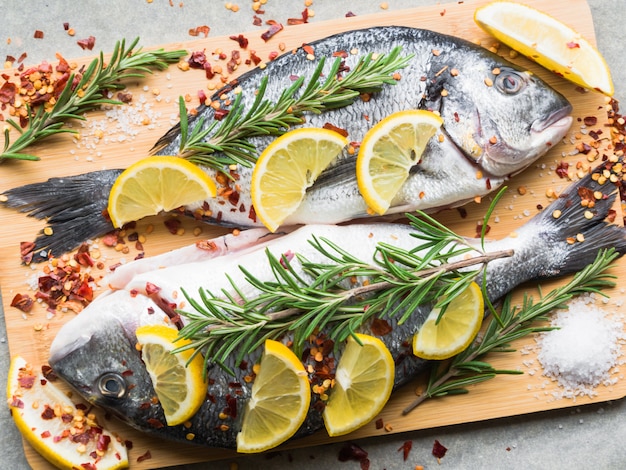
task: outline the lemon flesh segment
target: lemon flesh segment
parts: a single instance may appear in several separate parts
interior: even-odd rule
[[[491,3],[477,9],[474,16],[475,22],[484,30],[506,45],[535,61],[547,69],[582,87],[599,91],[609,96],[613,95],[614,89],[610,71],[605,60],[598,50],[576,31],[548,14],[519,3],[502,1]]]
[[[323,413],[324,423],[329,436],[340,436],[351,432],[370,422],[375,416],[379,414],[390,397],[394,383],[395,367],[393,359],[388,349],[380,339],[369,335],[357,334],[360,344],[352,336],[348,340],[345,349],[339,361],[336,372],[334,385],[330,391],[330,395]]]
[[[251,194],[253,207],[258,218],[269,230],[275,231],[287,217],[297,210],[307,190],[315,181],[321,172],[337,157],[348,142],[346,138],[334,131],[321,128],[301,128],[287,132],[272,142],[261,154],[254,167],[251,183]]]
[[[249,400],[244,411],[241,431],[237,434],[237,451],[243,453],[252,453],[264,451],[275,447],[287,440],[299,429],[308,414],[310,403],[310,384],[303,364],[287,346],[274,340],[266,340],[264,353],[261,360],[259,372],[254,381]]]
[[[384,214],[389,208],[393,199],[409,176],[410,169],[419,162],[428,142],[432,138],[443,123],[442,119],[432,112],[424,110],[409,110],[398,112],[390,115],[371,128],[366,134],[359,149],[356,166],[358,186],[362,196],[370,209],[380,215]]]
[[[7,397],[10,411],[16,425],[24,437],[42,457],[59,468],[97,468],[101,470],[111,470],[125,468],[129,465],[126,447],[119,438],[100,426],[92,416],[87,415],[72,402],[64,392],[53,383],[47,380],[20,356],[14,356],[11,361],[7,384]],[[77,438],[73,440],[68,437],[72,431],[79,434],[86,439]],[[54,413],[54,409],[62,411],[61,416]],[[95,455],[98,450],[102,455]]]
[[[193,417],[203,404],[206,398],[207,384],[203,377],[204,362],[201,356],[197,355],[191,359],[194,350],[190,349],[172,354],[173,349],[189,344],[187,340],[176,341],[179,333],[176,329],[163,325],[144,325],[136,329],[137,340],[142,352],[142,357],[152,381],[153,387],[163,409],[168,426],[173,426],[184,423]]]
[[[413,351],[415,355],[424,359],[435,360],[441,360],[449,358],[465,350],[472,342],[480,330],[484,314],[484,302],[481,289],[474,281],[465,290],[449,303],[439,323],[436,322],[441,310],[437,308],[432,310],[426,320],[413,339]]]
[[[162,211],[168,211],[189,204],[215,197],[217,191],[214,181],[201,169],[196,165],[180,157],[168,156],[153,156],[141,160],[132,165],[120,174],[116,180],[109,195],[108,206],[108,213],[114,226],[118,228],[129,222],[138,220],[144,217],[157,214]]]

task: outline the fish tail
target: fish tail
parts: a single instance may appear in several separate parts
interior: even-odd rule
[[[513,256],[489,263],[488,272],[491,279],[487,287],[490,299],[498,299],[516,286],[524,282],[549,279],[578,272],[594,262],[601,251],[612,249],[620,256],[626,254],[626,228],[612,223],[618,215],[613,207],[620,190],[610,182],[599,183],[598,173],[613,168],[604,164],[592,173],[572,184],[553,202],[516,231],[515,234],[497,242],[490,243],[490,249],[497,248],[513,249]]]
[[[112,169],[92,172],[80,175],[58,178],[51,178],[47,181],[30,184],[5,191],[1,202],[3,206],[15,209],[37,219],[47,219],[47,227],[38,234],[34,244],[31,262],[45,261],[52,255],[58,256],[74,249],[87,240],[103,235],[114,228],[110,220],[103,215],[107,207],[109,193],[115,180],[122,170]]]
[[[552,270],[557,270],[560,275],[579,271],[594,261],[599,251],[613,248],[620,256],[626,254],[626,231],[623,226],[612,223],[619,217],[619,211],[613,208],[620,193],[619,189],[601,174],[605,171],[613,172],[614,163],[607,163],[599,166],[591,173],[571,185],[549,206],[540,214],[536,216],[540,225],[546,227],[546,232],[552,234],[552,241],[556,243],[565,243],[567,248],[564,266],[553,266]],[[546,270],[551,267],[546,263]]]

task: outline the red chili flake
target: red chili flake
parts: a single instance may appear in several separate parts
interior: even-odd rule
[[[165,221],[164,220],[164,224],[168,230],[171,234],[177,234],[178,230],[179,229],[181,225],[181,221],[179,219],[175,218],[170,218]]]
[[[145,453],[137,458],[137,462],[139,463],[149,459],[151,459],[151,454],[149,450],[148,449]]]
[[[90,36],[87,38],[78,40],[77,43],[83,50],[87,49],[88,50],[92,50],[95,45],[95,40],[96,40],[94,36]]]
[[[37,39],[42,39],[44,38],[44,34],[43,31],[39,30],[35,30],[34,34],[34,38]]]
[[[211,62],[206,61],[203,65],[203,67],[205,71],[206,78],[209,80],[213,78],[215,75],[215,74],[210,63]]]
[[[69,24],[68,22],[64,22],[63,25],[63,29],[66,31],[70,30],[69,29]]]
[[[18,89],[15,84],[7,81],[0,88],[0,103],[8,104],[13,102],[16,95]]]
[[[483,225],[482,221],[476,224],[476,230],[477,238],[481,234],[483,229]],[[487,234],[489,233],[491,228],[490,225],[486,225],[485,228],[485,234]]]
[[[227,402],[227,414],[233,418],[237,418],[237,399],[234,397],[230,395],[229,394],[226,398]]]
[[[80,465],[83,470],[97,470],[97,469],[96,465],[86,462],[88,463],[83,463]],[[93,452],[89,456],[95,459],[97,456],[98,455]]]
[[[256,222],[257,220],[257,218],[255,210],[253,206],[251,205],[249,210],[248,217],[251,221]]]
[[[294,253],[290,250],[286,251],[288,252],[283,253],[280,259],[280,263],[283,268],[287,269],[288,265],[288,264],[294,257]]]
[[[412,441],[405,441],[402,446],[397,450],[399,451],[403,451],[403,457],[404,461],[406,461],[412,448]]]
[[[261,62],[261,58],[258,55],[257,56],[255,51],[250,51],[250,59],[252,63],[256,66]]]
[[[28,295],[23,295],[19,293],[12,299],[11,306],[16,308],[26,313],[31,311],[34,303],[33,299]]]
[[[347,130],[338,127],[328,122],[323,125],[323,129],[327,129],[335,132],[345,137],[349,136]]]
[[[150,295],[157,294],[159,291],[160,293],[161,288],[150,282],[146,282],[146,286],[145,289],[147,294]]]
[[[463,219],[467,217],[467,210],[465,208],[461,207],[460,206],[457,210],[461,218],[463,218]]]
[[[487,178],[485,184],[487,190],[491,190],[492,189],[491,182],[489,178]]]
[[[280,23],[273,23],[268,30],[261,34],[261,38],[266,42],[283,29],[283,25]]]
[[[444,457],[448,449],[444,446],[437,440],[435,440],[433,445],[432,454],[438,459],[440,459]]]
[[[342,462],[350,461],[351,460],[356,461],[360,461],[367,460],[368,454],[367,452],[355,443],[347,443],[339,450],[338,460]]]
[[[313,47],[307,44],[303,44],[302,47],[302,48],[307,54],[314,55],[314,51]]]
[[[42,365],[41,369],[42,373],[42,374],[48,381],[52,382],[57,381],[58,377],[51,367],[48,365]]]
[[[386,320],[378,318],[374,318],[371,324],[371,330],[374,335],[379,336],[383,336],[390,333],[392,330],[391,326]]]
[[[199,69],[204,67],[204,65],[207,61],[206,55],[204,50],[198,51],[193,52],[188,60],[188,63],[191,68],[195,68]]]
[[[333,52],[332,56],[335,57],[347,58],[349,55],[347,51],[343,50],[341,51],[339,51]]]
[[[102,237],[102,241],[104,245],[110,247],[114,247],[118,244],[119,240],[117,231],[113,231],[115,232],[110,232],[105,235]]]
[[[23,376],[18,378],[18,383],[21,389],[22,388],[26,389],[30,389],[33,387],[35,380],[35,376]]]
[[[217,121],[221,121],[223,119],[228,115],[230,111],[226,109],[220,108],[214,111],[214,117]]]
[[[45,431],[40,434],[41,438],[45,439],[46,438],[50,437],[51,435],[50,431]]]
[[[597,117],[593,116],[588,116],[583,119],[585,126],[595,126],[597,123]]]
[[[45,420],[50,420],[54,418],[55,416],[54,410],[48,405],[45,405],[44,411],[41,414],[41,418]]]
[[[572,41],[571,41],[567,43],[567,46],[569,49],[580,48],[580,44],[576,42]]]
[[[584,187],[580,187],[578,190],[578,194],[581,199],[581,200],[585,201],[589,203],[591,202],[595,202],[594,192],[592,189]]]
[[[376,420],[375,425],[376,429],[382,429],[384,425],[383,419],[381,418],[380,418]]]
[[[287,20],[287,24],[290,25],[295,25],[304,24],[308,23],[309,13],[307,8],[305,8],[302,13],[300,18],[290,18]]]
[[[236,36],[235,35],[229,36],[229,39],[236,41],[242,49],[246,49],[249,43],[248,39],[241,34],[240,34]]]
[[[253,23],[251,23],[255,26],[261,26],[263,22],[261,18],[255,15],[253,17]]]
[[[565,178],[569,175],[568,174],[569,163],[565,161],[560,161],[557,166],[555,171],[557,175],[561,178]]]
[[[160,429],[165,427],[165,425],[159,420],[155,418],[150,418],[146,421],[148,422],[149,426],[155,429]]]
[[[98,451],[106,452],[111,442],[111,437],[107,435],[101,434],[98,438],[96,445],[97,452]]]
[[[205,39],[208,35],[210,31],[210,27],[207,25],[201,25],[203,26],[198,26],[194,28],[189,29],[189,35],[193,37],[196,37],[200,35],[200,34],[204,34]]]
[[[77,289],[74,289],[75,294],[79,297],[79,300],[84,300],[90,302],[93,300],[93,290],[86,280],[81,283]]]
[[[603,132],[601,129],[600,129],[593,131],[589,131],[588,135],[594,139],[594,140],[598,140],[600,136]]]
[[[446,9],[444,9],[440,12],[440,16],[441,16],[443,17],[446,13]],[[405,459],[406,461],[406,458]]]
[[[275,60],[278,56],[278,52],[274,51],[273,51],[268,54],[268,60],[271,61]]]
[[[13,396],[11,401],[10,406],[14,408],[23,409],[24,407],[24,402],[20,399],[17,397]]]
[[[345,17],[354,17],[357,15],[351,11],[348,11],[345,15]]]

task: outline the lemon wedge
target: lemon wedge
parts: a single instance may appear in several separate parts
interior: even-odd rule
[[[353,431],[370,422],[383,408],[390,396],[393,388],[395,369],[393,358],[384,343],[378,338],[362,334],[356,334],[360,344],[352,336],[348,340],[346,346],[337,366],[334,384],[330,391],[330,395],[323,413],[323,418],[329,436],[340,436]]]
[[[15,423],[25,439],[48,461],[59,468],[96,468],[100,470],[111,470],[125,468],[129,465],[126,447],[121,440],[98,424],[94,416],[77,407],[55,384],[45,379],[42,373],[37,371],[23,357],[15,356],[11,361],[8,376],[7,391],[8,405]]]
[[[186,422],[196,413],[205,401],[207,389],[207,384],[203,378],[204,363],[201,355],[196,355],[189,363],[193,350],[186,350],[172,355],[172,350],[189,343],[185,340],[175,341],[178,335],[178,330],[164,325],[145,325],[137,328],[136,333],[137,339],[142,351],[142,357],[152,381],[153,387],[163,409],[168,426],[172,426]]]
[[[161,211],[168,211],[182,206],[214,197],[217,190],[214,182],[207,174],[196,165],[182,158],[171,156],[154,156],[140,160],[129,167],[118,176],[110,192],[108,203],[108,213],[114,226],[118,228],[129,222],[138,220],[144,217],[157,214]]]
[[[272,340],[266,340],[264,353],[261,360],[260,369],[253,383],[250,398],[244,411],[242,428],[237,437],[237,451],[244,453],[261,452],[277,446],[293,436],[305,420],[310,406],[310,385],[307,374],[302,363],[290,349],[282,343]]]
[[[568,80],[583,87],[599,91],[610,96],[615,92],[610,71],[606,62],[598,50],[576,31],[548,14],[519,3],[504,1],[497,1],[478,8],[475,12],[474,21],[483,29],[501,42]]]
[[[393,199],[408,177],[411,167],[418,163],[428,142],[441,126],[443,122],[439,116],[429,111],[423,110],[407,110],[392,114],[380,121],[367,132],[362,141],[357,158],[356,169],[359,189],[368,207],[376,213],[382,215],[388,210]]]
[[[432,360],[441,360],[449,358],[465,350],[472,342],[480,330],[484,314],[484,303],[481,289],[474,281],[460,294],[449,303],[439,323],[436,322],[440,313],[440,309],[433,309],[422,326],[413,338],[413,350],[415,355],[422,358]]]
[[[334,131],[321,128],[300,128],[288,132],[274,140],[261,154],[254,167],[251,183],[251,194],[253,206],[257,217],[269,230],[274,231],[282,224],[284,220],[298,208],[305,194],[306,189],[311,186],[319,175],[339,154],[348,142],[346,138]]]

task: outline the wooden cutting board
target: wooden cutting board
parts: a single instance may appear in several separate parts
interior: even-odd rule
[[[90,113],[86,127],[76,124],[82,131],[78,140],[64,134],[30,150],[43,158],[38,162],[18,162],[0,165],[0,190],[57,176],[64,176],[102,169],[123,167],[147,155],[150,148],[176,121],[178,96],[189,95],[188,108],[197,106],[197,92],[209,85],[203,71],[193,70],[184,72],[173,66],[166,71],[129,85],[135,104],[145,99],[144,109],[125,113],[126,117],[139,116],[139,124],[127,124],[136,134],[114,132],[116,122],[107,118],[103,112]],[[393,427],[393,431],[377,430],[373,423],[342,439],[351,439],[489,419],[621,398],[626,395],[626,380],[611,387],[598,387],[596,397],[554,400],[549,393],[558,387],[542,376],[534,354],[524,355],[518,352],[489,358],[497,368],[518,369],[527,372],[539,369],[534,375],[504,376],[472,388],[470,394],[426,402],[405,418],[399,411],[414,399],[418,381],[394,394],[381,417]],[[20,264],[19,241],[31,241],[44,224],[0,207],[0,280],[10,351],[36,364],[46,364],[50,343],[61,325],[76,314],[70,312],[50,318],[42,308],[26,315],[9,305],[16,293],[28,293],[27,281],[40,273],[42,266],[26,267]],[[406,25],[427,28],[479,42],[487,48],[495,43],[472,22],[474,9],[487,1],[455,3],[288,27],[266,43],[260,37],[260,31],[244,34],[250,41],[248,48],[264,59],[273,51],[279,51],[281,42],[287,51],[309,41],[341,31],[376,25]],[[570,155],[576,141],[573,136],[572,143],[559,145],[539,162],[511,181],[507,195],[496,210],[497,222],[492,224],[490,236],[500,237],[513,231],[550,201],[546,194],[550,189],[560,193],[570,182],[555,175],[554,166],[566,155]],[[129,456],[133,469],[150,468],[232,457],[233,452],[180,445],[172,446],[144,436],[115,420],[108,425],[134,444]],[[517,58],[516,62],[530,68],[569,98],[575,109],[572,136],[579,131],[584,116],[597,116],[598,122],[594,129],[604,129],[606,124],[605,97],[595,93],[580,93],[575,87],[523,58]],[[138,233],[145,233],[150,225],[155,228],[144,245],[146,257],[194,242],[199,238],[222,234],[225,230],[203,226],[201,235],[193,234],[198,225],[185,220],[185,235],[171,235],[163,225],[163,217],[153,217],[138,224]],[[585,0],[554,0],[550,2],[528,0],[527,3],[550,13],[572,26],[593,42],[594,34],[591,14]],[[473,236],[488,204],[469,203],[465,218],[456,210],[440,213],[437,217],[462,235]],[[205,49],[208,53],[220,49],[228,54],[237,46],[230,38],[209,38],[164,45],[169,50],[184,48],[191,52]],[[137,254],[131,243],[129,253],[122,255],[100,244],[105,270],[94,270],[94,276],[99,279],[109,267],[121,258],[131,259]],[[331,441],[323,431],[307,439],[290,443],[287,447],[311,446]],[[33,468],[52,468],[26,443],[26,455]],[[626,299],[622,291],[614,288],[607,308]],[[620,261],[613,272],[621,277],[626,275],[626,262]],[[565,159],[573,164],[587,161],[584,155],[571,155]],[[529,338],[514,345],[519,349],[534,345],[534,340]],[[149,450],[153,458],[137,464],[137,457]],[[98,140],[92,123],[99,123],[104,135]],[[230,78],[250,68],[243,63]],[[519,188],[525,188],[525,194],[521,196]]]

